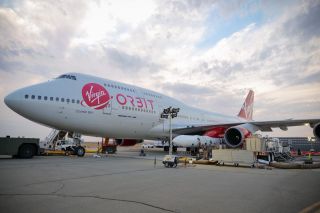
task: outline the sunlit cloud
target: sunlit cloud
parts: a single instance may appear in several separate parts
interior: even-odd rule
[[[255,119],[263,119],[320,117],[319,81],[320,71],[320,28],[319,23],[320,5],[319,1],[232,1],[228,3],[224,1],[162,0],[110,1],[35,1],[29,0],[0,3],[0,91],[1,99],[12,90],[35,83],[48,80],[66,72],[77,72],[89,74],[133,84],[167,94],[195,107],[236,115],[249,88],[256,91]],[[2,101],[0,105],[1,117],[16,123],[24,119],[8,110]],[[33,128],[29,134],[46,135]],[[1,130],[3,135],[8,128],[2,122]]]

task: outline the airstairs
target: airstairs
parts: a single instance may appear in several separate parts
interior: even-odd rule
[[[266,139],[267,147],[267,151],[273,153],[275,161],[283,162],[288,161],[294,160],[294,159],[291,155],[290,151],[290,147],[287,145],[289,144],[281,143],[278,138],[268,138]]]
[[[295,159],[291,156],[290,152],[281,152],[275,151],[273,152],[274,156],[274,159],[279,162],[282,162],[291,161]]]
[[[77,155],[80,157],[84,156],[85,152],[85,148],[80,144],[84,141],[81,139],[81,135],[80,133],[70,132],[62,130],[52,129],[48,136],[42,141],[39,143],[41,149],[43,149],[43,154],[46,155]]]
[[[68,132],[67,132],[63,130],[52,129],[52,130],[49,134],[41,144],[41,148],[53,150],[55,150],[56,142],[60,140],[64,139]]]

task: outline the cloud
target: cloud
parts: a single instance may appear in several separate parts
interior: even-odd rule
[[[158,0],[150,1],[138,0],[136,1],[14,1],[0,5],[0,62],[1,98],[7,93],[22,86],[52,78],[66,72],[76,72],[85,73],[133,84],[170,95],[190,105],[227,114],[237,114],[248,90],[253,88],[256,92],[256,119],[304,116],[320,117],[319,93],[320,59],[319,11],[320,5],[319,1],[295,1],[271,2],[233,1],[227,4],[223,1],[199,0]],[[233,32],[221,32],[222,37],[212,43],[204,43],[204,47],[199,47],[199,43],[210,38],[209,32],[217,32],[225,22],[230,22],[238,28]],[[5,115],[9,111],[2,106],[0,115],[9,121],[11,116],[17,120],[22,119],[15,114]],[[239,24],[236,20],[242,18],[249,22]]]
[[[234,34],[227,38],[223,39],[205,53],[199,57],[198,65],[194,68],[195,72],[199,72],[199,77],[204,76],[217,77],[222,81],[232,87],[240,87],[244,84],[251,88],[257,88],[256,81],[247,81],[253,78],[264,78],[266,87],[265,89],[277,86],[286,86],[295,84],[304,80],[302,79],[310,79],[310,76],[319,73],[319,50],[316,48],[319,44],[319,37],[315,33],[312,39],[304,41],[302,45],[303,35],[297,36],[288,36],[287,29],[287,22],[296,23],[302,16],[314,16],[314,9],[298,8],[301,10],[296,9],[296,14],[285,13],[277,22],[272,22],[260,27],[251,24],[242,30]],[[304,31],[300,24],[293,26],[289,30]],[[311,18],[305,18],[306,21]]]
[[[310,1],[310,3],[308,4],[303,5],[304,7],[300,13],[296,15],[297,16],[292,19],[288,20],[284,25],[284,31],[287,35],[288,36],[299,36],[302,41],[309,40],[320,35],[320,22],[319,24],[320,16],[320,5],[318,1]]]

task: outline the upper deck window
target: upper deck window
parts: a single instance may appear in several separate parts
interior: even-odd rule
[[[60,76],[56,78],[58,79],[62,79],[62,78],[74,80],[78,80],[76,78],[76,76],[68,74],[62,74],[64,75],[60,75]]]

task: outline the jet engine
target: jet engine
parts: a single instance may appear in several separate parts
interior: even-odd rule
[[[225,142],[228,146],[232,148],[239,147],[247,137],[249,137],[251,134],[252,133],[258,130],[258,127],[254,125],[250,124],[243,124],[235,126],[234,126],[227,129],[224,136]]]
[[[320,138],[320,123],[316,123],[318,124],[315,124],[313,128],[313,132],[314,136],[318,138],[319,140]]]
[[[142,143],[144,141],[140,139],[116,139],[116,143],[120,146],[133,146],[138,143]]]
[[[199,142],[202,144],[206,144],[204,143],[210,144],[208,143],[215,144],[219,144],[220,142],[220,138],[213,138],[208,136],[190,135],[179,135],[173,139],[173,142],[174,146],[189,147],[193,146],[197,146]]]
[[[204,136],[208,136],[214,138],[223,138],[223,137],[225,133],[226,128],[224,127],[217,127],[215,128],[214,128],[205,132]]]

